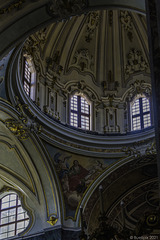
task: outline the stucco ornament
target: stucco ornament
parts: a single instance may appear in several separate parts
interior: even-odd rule
[[[126,75],[129,75],[139,71],[146,71],[148,68],[149,67],[147,62],[145,60],[143,56],[142,57],[142,52],[138,50],[134,49],[131,49],[127,57],[128,60],[127,61],[126,67],[125,71]]]
[[[85,69],[90,70],[92,71],[93,63],[93,57],[90,53],[88,49],[80,49],[76,51],[74,55],[73,61],[73,65],[77,65],[81,70],[82,71],[87,70]]]
[[[68,16],[77,14],[82,12],[82,11],[86,6],[86,0],[57,0],[53,1],[54,0],[50,1],[47,7],[48,12],[51,16],[55,17],[66,18]]]
[[[90,42],[93,39],[94,33],[99,24],[100,16],[99,18],[99,13],[97,12],[90,12],[88,15],[86,23],[87,25],[86,31],[86,35],[85,38],[86,42]]]
[[[120,18],[121,22],[121,23],[125,30],[132,30],[133,26],[132,28],[132,19],[128,12],[129,11],[121,11],[120,15],[121,14]]]

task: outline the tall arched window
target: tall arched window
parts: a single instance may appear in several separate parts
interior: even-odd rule
[[[25,56],[24,55],[23,71],[23,83],[24,89],[27,95],[34,101],[35,100],[35,96],[36,80],[36,76],[33,62],[32,61],[29,57]]]
[[[85,98],[79,95],[75,95],[71,97],[70,112],[70,125],[75,127],[79,127],[83,129],[90,130],[90,106]]]
[[[131,105],[132,124],[132,130],[140,130],[148,127],[151,126],[151,119],[150,104],[150,100],[145,97],[140,97],[136,99]]]
[[[11,193],[3,196],[0,200],[0,239],[7,239],[10,237],[14,236],[23,231],[25,230],[29,223],[29,217],[27,213],[22,207],[21,202],[17,194],[15,193]]]

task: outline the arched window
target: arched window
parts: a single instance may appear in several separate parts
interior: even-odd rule
[[[90,106],[85,98],[79,95],[74,95],[71,97],[70,110],[70,125],[75,127],[79,127],[83,129],[90,130]]]
[[[35,99],[35,95],[36,79],[34,66],[32,61],[29,57],[25,56],[24,55],[23,71],[23,83],[24,89],[27,95],[34,101]]]
[[[8,239],[8,238],[16,235],[24,230],[28,226],[29,222],[29,217],[27,213],[22,207],[21,202],[17,194],[15,193],[11,193],[3,196],[0,200],[0,239]]]
[[[140,97],[135,100],[134,101],[131,105],[131,109],[132,123],[132,130],[140,130],[148,127],[151,126],[151,119],[150,104],[150,100],[145,97]]]

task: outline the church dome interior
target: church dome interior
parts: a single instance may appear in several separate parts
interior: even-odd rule
[[[138,237],[153,236],[155,240],[160,236],[159,193],[159,182],[156,143],[153,86],[151,75],[151,62],[148,38],[148,26],[144,4],[137,1],[130,1],[130,6],[123,0],[120,6],[116,1],[108,1],[105,7],[104,1],[82,1],[40,1],[20,1],[0,7],[0,18],[5,15],[6,19],[2,25],[6,26],[6,30],[1,33],[7,35],[9,40],[2,44],[0,64],[0,151],[1,155],[0,166],[0,239],[19,239],[38,240],[47,239],[70,240],[89,240],[104,239],[109,240],[134,239]],[[8,33],[12,28],[13,33],[9,39]],[[23,24],[28,18],[28,24]],[[10,19],[13,14],[14,22]]]

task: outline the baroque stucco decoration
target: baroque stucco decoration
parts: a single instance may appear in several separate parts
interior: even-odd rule
[[[127,62],[125,70],[126,77],[127,77],[136,72],[147,72],[145,71],[149,70],[149,66],[145,59],[144,58],[141,51],[137,50],[133,48],[133,50],[132,48],[127,56]]]
[[[59,77],[63,70],[63,66],[59,64],[60,60],[60,55],[59,51],[56,51],[56,52],[53,57],[47,57],[46,60],[46,71],[50,76],[53,80],[52,81],[52,87],[53,87],[55,82]]]
[[[19,98],[17,97],[15,97],[16,102],[16,106],[15,107],[19,114],[18,115],[19,120],[15,119],[6,119],[5,122],[6,127],[16,136],[17,136],[19,140],[24,140],[28,139],[30,131],[31,132],[35,132],[38,134],[40,133],[42,129],[41,125],[40,125],[36,122],[36,118],[30,110],[28,106],[29,105],[23,104],[23,105],[19,102]],[[25,110],[29,112],[30,118],[26,115]]]
[[[47,10],[50,15],[54,17],[66,18],[68,16],[77,14],[81,14],[83,9],[87,6],[87,1],[85,0],[66,0],[68,1],[61,0],[57,0],[55,1],[50,1],[47,7]]]
[[[26,0],[18,0],[20,1],[15,1],[12,3],[11,3],[0,9],[0,15],[3,14],[9,13],[14,10],[18,10],[22,8],[22,6],[25,1]]]
[[[132,43],[133,35],[133,31],[132,33],[133,29],[133,24],[131,15],[127,12],[129,11],[121,11],[120,14],[120,19],[122,26],[127,33],[128,38]]]
[[[120,17],[121,23],[125,30],[132,30],[133,26],[132,25],[132,19],[129,13],[127,12],[129,11],[121,11],[120,13]]]
[[[127,93],[126,98],[127,102],[129,102],[133,101],[134,97],[137,95],[145,95],[146,97],[150,97],[151,95],[151,85],[146,83],[144,80],[138,80],[138,79],[131,84],[130,85],[129,91]]]
[[[93,40],[94,33],[99,24],[99,21],[100,17],[98,12],[92,12],[90,13],[89,13],[87,18],[86,25],[87,25],[86,29],[86,33],[85,38],[86,42],[89,42],[87,43],[91,42],[92,38]]]
[[[74,55],[72,64],[78,67],[82,71],[86,70],[93,71],[93,57],[90,53],[88,49],[80,49],[76,51]]]

